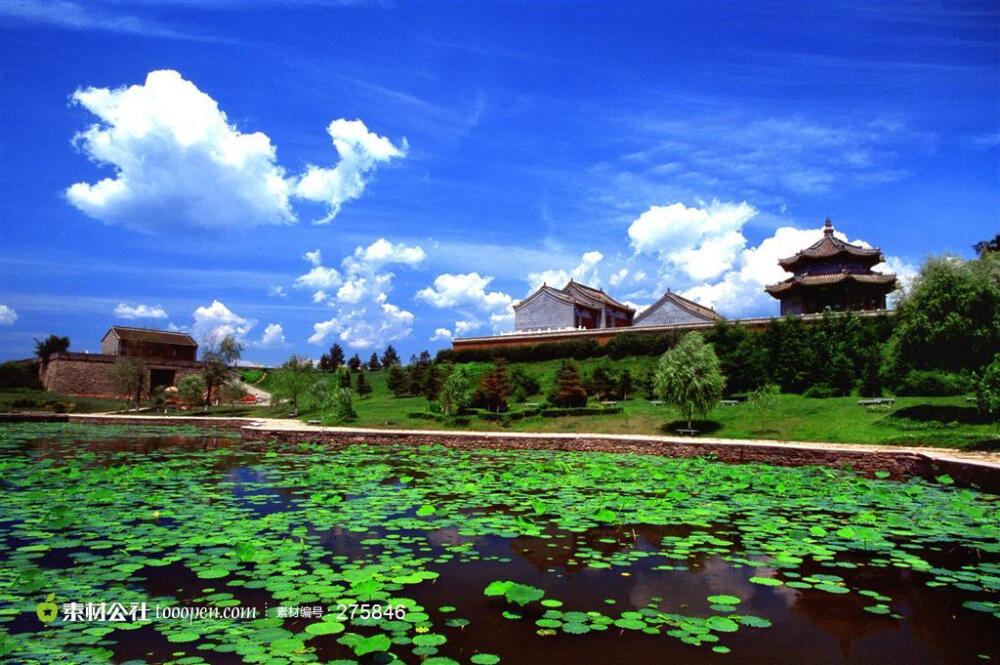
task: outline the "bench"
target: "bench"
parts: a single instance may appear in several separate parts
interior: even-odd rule
[[[603,401],[600,403],[604,406],[616,406],[617,402],[615,401]]]
[[[739,400],[721,400],[721,405],[726,406],[734,406],[739,404]]]
[[[661,400],[650,400],[648,403],[651,405],[656,406],[661,406],[665,403]]]
[[[891,405],[895,402],[894,398],[873,398],[875,399],[859,400],[858,405],[864,406]]]
[[[309,420],[308,419],[307,424],[311,426],[317,426],[321,425],[321,421],[319,420]]]
[[[680,428],[675,431],[679,434],[682,434],[692,436],[698,435],[699,430],[694,429]]]

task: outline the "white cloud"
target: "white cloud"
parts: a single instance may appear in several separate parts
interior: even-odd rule
[[[780,267],[778,260],[791,256],[822,238],[823,229],[798,229],[791,227],[781,227],[757,246],[744,249],[734,262],[735,267],[727,272],[716,283],[699,285],[684,291],[682,295],[730,316],[739,316],[773,314],[777,311],[778,302],[764,291],[764,286],[782,281],[791,275]],[[837,238],[865,247],[872,246],[863,240],[849,240],[842,232],[834,232]],[[890,266],[905,265],[893,257],[887,257]],[[881,270],[886,264],[881,264],[875,268]]]
[[[334,168],[324,168],[309,164],[305,174],[295,182],[295,194],[302,198],[327,204],[329,211],[327,217],[315,223],[326,224],[333,220],[344,202],[359,198],[377,165],[405,155],[408,148],[405,138],[397,148],[389,139],[370,132],[361,120],[336,119],[326,128],[341,159]]]
[[[469,320],[462,320],[456,321],[455,328],[455,334],[459,335],[463,335],[480,327],[483,324],[478,320],[473,319]],[[503,314],[498,316],[504,316]]]
[[[119,89],[93,88],[77,90],[71,98],[101,120],[76,136],[73,142],[97,164],[114,166],[115,176],[92,184],[81,182],[70,186],[66,193],[70,202],[90,217],[144,231],[177,224],[210,228],[228,228],[293,222],[295,218],[289,206],[288,187],[269,138],[261,132],[243,134],[234,127],[214,100],[174,70],[150,71],[144,84]]]
[[[331,319],[314,324],[314,333],[309,339],[310,343],[321,343],[333,334],[342,342],[353,348],[367,348],[406,337],[411,333],[414,315],[389,302],[388,295],[392,288],[393,273],[380,270],[390,264],[413,266],[423,261],[426,255],[420,247],[395,244],[381,238],[366,247],[358,247],[341,262],[342,274],[337,274],[337,281],[328,285],[338,287],[334,297],[319,289],[313,295],[314,302],[325,302],[337,312]],[[316,265],[309,274],[299,277],[296,283],[306,285],[319,282],[315,275],[337,273],[334,269]]]
[[[319,249],[304,253],[302,258],[308,261],[314,266],[319,266],[322,264],[322,260],[321,251]]]
[[[403,244],[393,244],[384,238],[380,238],[367,247],[358,247],[351,258],[345,259],[344,264],[345,268],[349,268],[359,263],[364,264],[369,267],[375,268],[391,263],[407,264],[412,266],[421,263],[426,257],[424,250],[418,246],[407,246]]]
[[[268,297],[287,298],[288,294],[283,286],[279,285],[272,285],[268,292]]]
[[[731,268],[739,253],[745,246],[746,240],[741,231],[744,224],[757,214],[757,210],[746,202],[736,203],[713,201],[702,208],[688,207],[679,202],[666,206],[652,206],[630,225],[628,232],[632,246],[636,252],[658,256],[666,268],[676,267],[693,279],[702,280],[714,278]]]
[[[14,309],[4,304],[0,304],[0,326],[11,326],[18,320],[18,314]]]
[[[572,279],[585,284],[596,287],[600,285],[600,277],[597,270],[598,264],[604,259],[604,255],[598,251],[587,251],[581,257],[580,263],[569,271],[561,269],[549,269],[538,272],[529,273],[527,280],[529,284],[529,294],[544,284],[560,288]]]
[[[630,271],[626,268],[622,268],[612,275],[609,279],[609,283],[613,286],[618,286],[624,281]]]
[[[416,298],[438,308],[452,308],[462,306],[471,306],[486,312],[498,310],[505,310],[510,307],[513,301],[511,295],[498,291],[487,292],[486,289],[493,280],[492,276],[481,276],[476,272],[465,274],[442,274],[437,276],[432,287],[427,287],[417,292]]]
[[[316,265],[307,273],[298,277],[295,281],[294,286],[299,288],[320,289],[326,289],[338,287],[342,282],[341,274],[334,268],[328,268],[320,265]]]
[[[239,316],[233,312],[221,302],[215,299],[208,307],[197,307],[193,314],[194,322],[190,330],[196,339],[209,343],[217,342],[227,335],[231,335],[242,341],[255,325],[257,321]]]
[[[273,323],[267,325],[260,341],[260,346],[268,347],[281,346],[285,344],[285,337],[282,326],[279,324]]]
[[[145,318],[156,319],[167,318],[167,314],[163,308],[159,306],[150,307],[144,304],[140,304],[134,307],[128,305],[124,303],[119,303],[114,310],[114,315],[120,318],[129,319],[136,319]]]
[[[332,335],[336,335],[338,339],[352,348],[370,348],[403,338],[410,334],[414,318],[413,314],[383,300],[369,307],[359,309],[343,310],[331,319],[314,324],[314,334],[308,339],[310,343],[319,344]]]
[[[451,340],[452,336],[451,331],[446,328],[437,328],[434,333],[429,339],[431,341],[438,341]]]
[[[75,136],[74,144],[96,164],[113,169],[114,174],[95,183],[77,182],[65,191],[70,203],[92,218],[146,232],[181,226],[214,229],[229,229],[296,222],[289,197],[327,203],[330,213],[321,223],[331,222],[344,202],[359,198],[377,165],[406,155],[405,138],[400,147],[369,131],[361,120],[333,120],[327,130],[341,159],[332,169],[310,165],[302,176],[286,176],[286,170],[277,162],[276,149],[264,132],[241,133],[213,99],[172,69],[149,72],[144,84],[114,89],[94,87],[76,90],[71,99],[97,117],[99,121]],[[311,261],[319,265],[319,251]]]

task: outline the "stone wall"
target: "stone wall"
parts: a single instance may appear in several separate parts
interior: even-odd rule
[[[830,446],[822,444],[797,444],[610,435],[580,435],[420,431],[358,430],[329,428],[319,429],[287,429],[252,426],[241,430],[243,441],[322,442],[338,445],[442,445],[452,448],[514,450],[521,449],[640,454],[673,457],[710,457],[724,463],[761,463],[783,466],[815,465],[836,468],[849,468],[870,476],[877,471],[886,471],[896,481],[918,476],[929,480],[946,473],[959,485],[976,487],[987,492],[1000,493],[1000,465],[950,458],[944,450],[941,455],[903,449],[897,451],[865,446]]]
[[[662,325],[674,325],[685,324],[704,323],[706,319],[698,316],[682,308],[675,303],[670,301],[666,301],[657,306],[654,305],[655,309],[651,308],[648,312],[643,312],[642,318],[633,324],[633,327],[638,327]]]
[[[40,378],[45,389],[60,394],[82,396],[119,396],[110,378],[113,363],[120,357],[111,355],[63,352],[53,354],[39,367]],[[202,371],[200,363],[188,361],[165,361],[157,359],[146,361],[146,385],[149,386],[149,369],[167,369],[175,371],[175,383],[185,376]]]
[[[515,310],[515,330],[541,329],[567,327],[572,327],[574,323],[574,304],[556,299],[548,294],[542,293],[531,302]]]

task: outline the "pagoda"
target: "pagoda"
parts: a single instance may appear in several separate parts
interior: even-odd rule
[[[791,315],[820,313],[827,310],[839,311],[886,310],[886,295],[897,288],[896,275],[872,271],[873,266],[885,260],[879,248],[866,248],[848,243],[835,237],[833,224],[829,218],[825,222],[822,239],[791,257],[779,260],[779,265],[793,276],[781,282],[764,287],[766,291],[781,302],[781,315]]]

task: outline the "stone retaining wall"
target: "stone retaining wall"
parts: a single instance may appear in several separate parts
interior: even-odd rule
[[[40,366],[39,377],[46,391],[67,395],[106,396],[118,396],[118,392],[111,381],[111,369],[119,356],[65,352],[51,354],[48,361]],[[147,389],[150,381],[150,369],[167,369],[175,372],[175,383],[188,374],[200,373],[203,364],[193,361],[174,361],[158,359],[143,359],[146,366],[145,381]]]
[[[547,449],[564,451],[629,453],[673,457],[711,457],[725,463],[761,463],[785,466],[816,465],[837,468],[848,467],[870,476],[877,471],[888,471],[892,479],[901,480],[911,477],[931,479],[946,473],[960,486],[974,486],[984,491],[1000,494],[1000,466],[926,454],[903,449],[898,451],[866,448],[825,447],[821,444],[803,445],[744,442],[714,442],[654,437],[642,438],[589,436],[529,435],[519,433],[509,436],[491,433],[392,431],[382,430],[286,429],[251,426],[240,430],[244,441],[323,442],[339,445],[363,444],[374,445],[441,445],[458,449],[536,450]]]

